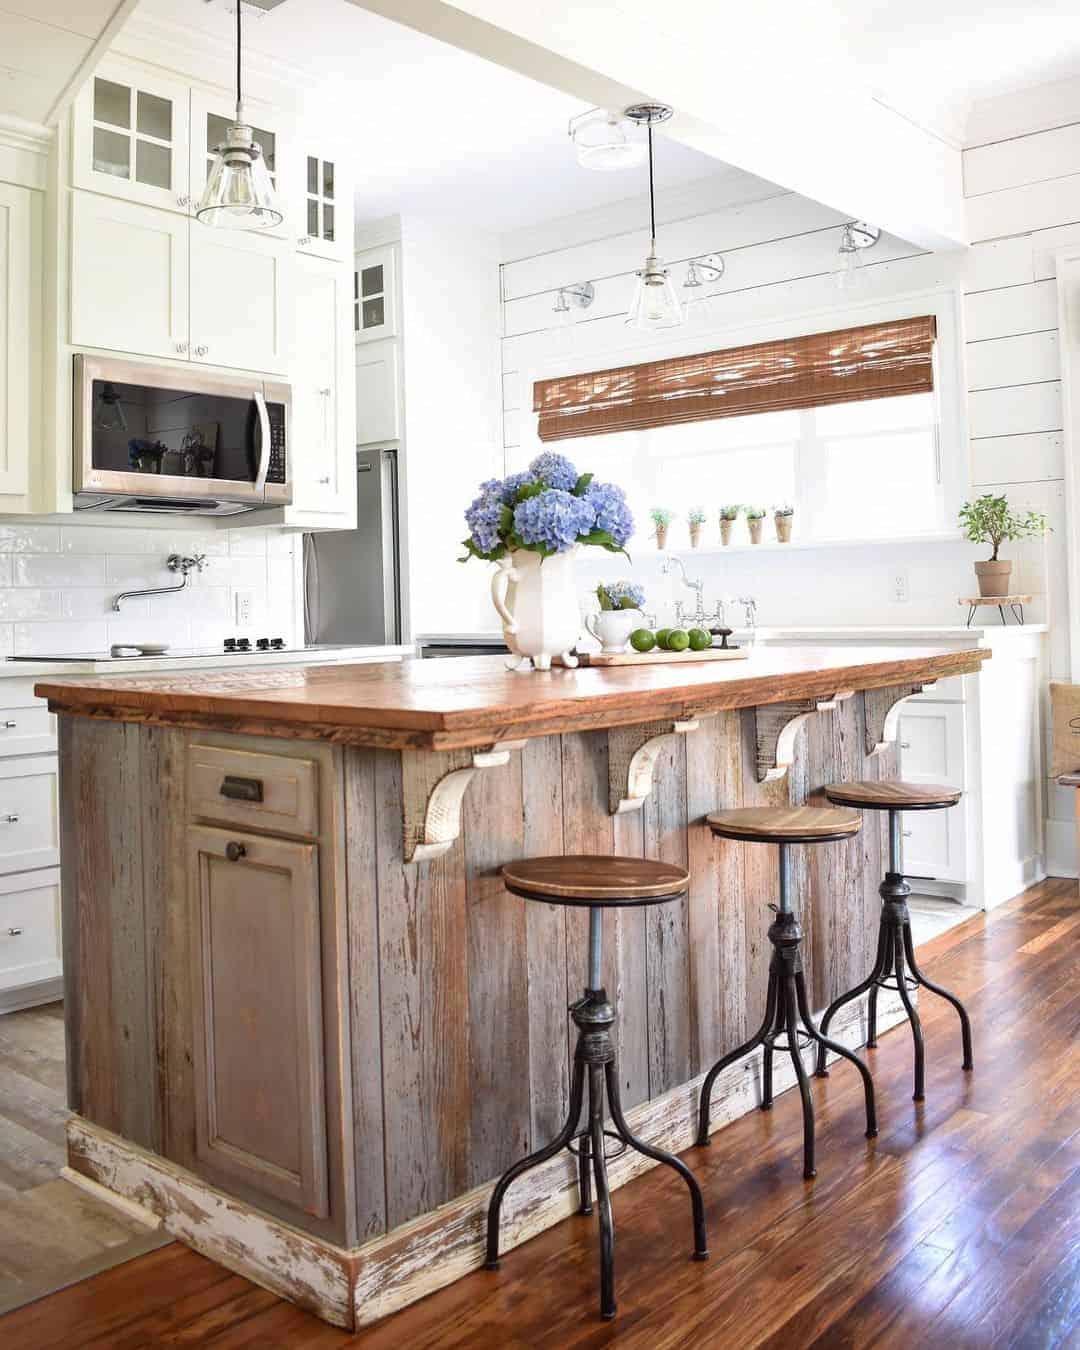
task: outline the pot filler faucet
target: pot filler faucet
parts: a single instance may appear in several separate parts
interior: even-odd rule
[[[122,601],[129,598],[178,592],[186,588],[190,571],[195,570],[201,572],[205,566],[205,555],[182,556],[174,553],[167,558],[166,565],[171,572],[181,572],[181,580],[177,585],[129,591],[118,594],[113,601],[112,608],[115,612],[120,610]]]

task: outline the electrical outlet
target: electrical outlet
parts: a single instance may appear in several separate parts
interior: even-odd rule
[[[891,581],[891,599],[893,603],[906,603],[909,599],[909,578],[906,570],[898,570],[893,573]]]
[[[234,591],[235,621],[237,628],[243,628],[250,627],[254,618],[254,592],[249,589],[239,589]]]

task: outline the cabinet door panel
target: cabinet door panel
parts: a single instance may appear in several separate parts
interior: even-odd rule
[[[283,241],[250,233],[215,229],[194,221],[191,226],[190,345],[192,359],[214,365],[279,374],[288,373],[288,327],[290,316],[290,282],[291,252]]]
[[[0,760],[0,874],[54,866],[59,863],[59,833],[57,763],[55,756],[40,755]]]
[[[189,210],[188,178],[189,87],[154,70],[119,60],[106,60],[78,95],[73,111],[72,178],[76,187],[185,214]]]
[[[0,183],[0,493],[21,493],[26,491],[31,443],[31,294],[34,258],[31,239],[32,221],[31,191],[26,188]]]
[[[72,195],[72,255],[70,339],[74,346],[105,348],[149,356],[174,357],[186,353],[188,333],[188,245],[189,223],[186,217],[77,190]]]
[[[62,972],[60,892],[59,872],[51,870],[0,877],[0,991],[6,992],[59,977]]]
[[[328,1199],[318,853],[316,845],[199,827],[188,827],[188,858],[194,910],[195,956],[193,975],[195,1046],[196,1161],[210,1180],[237,1181],[318,1218],[329,1214]]]
[[[903,704],[899,732],[899,765],[901,777],[912,782],[964,786],[964,708],[962,704],[907,703]],[[966,809],[963,799],[959,805],[951,809],[904,813],[902,825],[904,836],[904,870],[910,876],[961,882],[966,880],[965,853]]]
[[[349,271],[343,265],[301,256],[296,259],[295,350],[293,365],[293,403],[292,434],[295,508],[301,511],[343,513],[351,509],[353,488],[352,469],[354,450],[351,385],[353,344],[349,340]]]
[[[399,439],[400,423],[398,385],[398,346],[395,338],[382,342],[366,344],[356,349],[356,441],[359,446]]]
[[[346,156],[330,151],[324,153],[320,147],[303,144],[299,152],[299,187],[290,199],[295,215],[295,230],[298,250],[305,254],[340,261],[351,261],[353,254],[352,184]]]

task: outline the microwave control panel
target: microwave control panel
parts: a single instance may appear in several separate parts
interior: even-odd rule
[[[266,481],[270,483],[284,484],[286,480],[286,409],[284,404],[270,402],[267,406],[270,428],[270,443],[269,460]]]

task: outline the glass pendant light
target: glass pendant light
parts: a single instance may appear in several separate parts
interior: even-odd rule
[[[128,428],[127,421],[119,396],[114,385],[109,382],[104,382],[96,400],[93,415],[93,424],[96,430],[125,434]]]
[[[597,107],[573,118],[569,122],[568,132],[574,144],[578,163],[583,167],[600,171],[616,171],[637,166],[644,161],[646,151],[644,140],[633,124],[628,122],[625,116]]]
[[[215,156],[203,194],[195,213],[198,219],[208,225],[249,230],[272,227],[282,223],[283,214],[277,203],[273,185],[259,144],[254,141],[252,127],[245,121],[241,85],[242,49],[241,16],[243,0],[235,0],[237,49],[236,68],[237,97],[235,121],[226,129],[225,142],[215,148]]]
[[[697,328],[707,328],[712,326],[715,320],[714,309],[714,295],[709,288],[722,278],[726,269],[723,257],[716,253],[689,260],[682,295],[683,310],[687,325]]]
[[[877,244],[881,230],[858,220],[843,225],[841,241],[838,250],[841,260],[841,267],[834,275],[835,285],[838,290],[845,291],[856,288],[862,281],[863,251]]]
[[[624,113],[629,119],[647,125],[650,215],[650,248],[643,267],[637,274],[637,287],[625,321],[627,326],[643,331],[650,331],[681,326],[684,318],[676,287],[656,254],[656,236],[653,151],[653,125],[667,120],[672,114],[672,108],[661,104],[640,104],[627,108]]]

